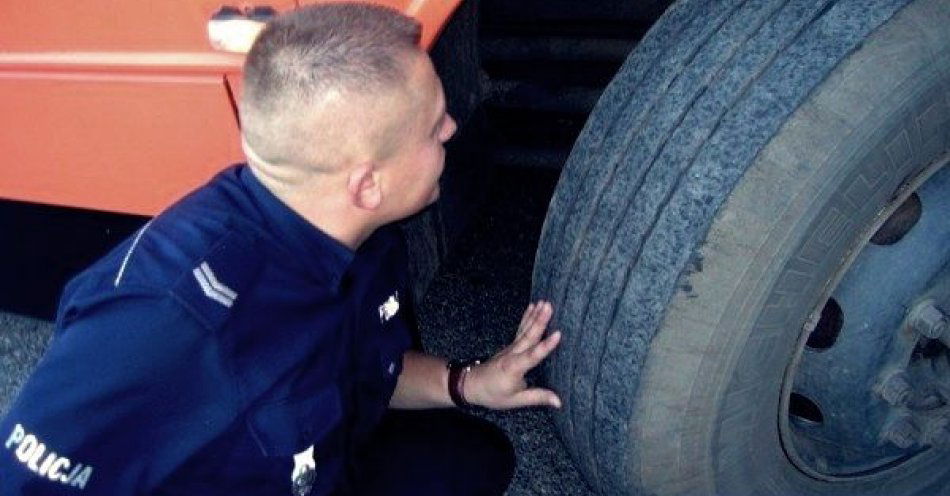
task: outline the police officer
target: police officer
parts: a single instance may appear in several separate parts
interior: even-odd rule
[[[241,108],[243,141],[248,163],[229,168],[167,210],[66,286],[57,316],[54,341],[0,426],[0,494],[177,495],[501,494],[512,474],[511,448],[495,428],[449,409],[397,414],[387,409],[422,409],[474,405],[497,409],[537,405],[560,406],[560,399],[550,390],[527,388],[523,375],[555,349],[560,333],[544,334],[553,309],[545,301],[528,306],[514,342],[483,363],[447,361],[411,349],[411,317],[404,245],[389,225],[436,201],[446,142],[456,129],[428,55],[418,48],[419,25],[392,10],[365,5],[332,4],[303,8],[276,19],[263,30],[246,58]]]

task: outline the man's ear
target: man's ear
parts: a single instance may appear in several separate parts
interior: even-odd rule
[[[358,208],[369,210],[375,210],[380,206],[382,199],[382,190],[380,182],[380,176],[375,164],[370,162],[359,165],[351,170],[349,174],[347,183],[348,195],[352,204]]]

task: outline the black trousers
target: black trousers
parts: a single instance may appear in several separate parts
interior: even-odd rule
[[[437,496],[502,496],[507,488],[513,475],[515,464],[514,451],[505,433],[491,423],[453,409],[406,411],[393,410],[387,413],[378,429],[371,439],[357,455],[353,485],[356,494],[362,496]]]

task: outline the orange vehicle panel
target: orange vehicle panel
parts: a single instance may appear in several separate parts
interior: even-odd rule
[[[92,75],[30,74],[36,78],[0,78],[0,114],[14,125],[5,124],[0,140],[5,160],[0,178],[0,190],[7,198],[104,210],[149,214],[156,212],[178,197],[184,189],[192,188],[212,175],[224,162],[241,160],[235,129],[233,111],[226,97],[223,82],[216,76],[111,75],[98,77]]]
[[[4,2],[4,26],[0,33],[0,46],[4,52],[96,52],[109,51],[132,52],[180,52],[210,51],[206,33],[208,19],[222,6],[240,4],[223,0],[167,0],[148,2],[121,0],[86,0],[80,1],[49,0],[38,2]],[[281,11],[296,7],[296,0],[280,0],[266,3]]]
[[[87,0],[83,2],[15,2],[4,10],[4,27],[0,32],[0,151],[5,159],[0,176],[0,198],[147,215],[154,214],[225,166],[242,159],[238,124],[232,98],[238,87],[243,56],[212,51],[207,36],[207,21],[223,4],[243,8],[265,4],[280,11],[297,7],[297,0],[252,4],[243,2],[223,3],[206,0],[169,0],[147,3],[118,0]],[[461,0],[375,0],[422,20],[424,47],[430,45]]]
[[[425,49],[429,49],[448,20],[463,0],[365,0],[369,3],[388,6],[416,19],[422,24],[422,35],[421,44]],[[353,1],[351,0],[302,0],[301,4],[309,4]]]

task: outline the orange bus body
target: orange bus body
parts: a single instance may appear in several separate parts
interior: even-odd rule
[[[244,56],[213,51],[207,38],[207,21],[225,4],[247,9],[258,4],[230,4],[207,0],[169,0],[146,3],[118,0],[94,0],[82,2],[15,2],[5,8],[4,27],[0,31],[0,152],[4,161],[0,178],[0,198],[151,216],[228,164],[242,160],[235,103]],[[424,46],[429,47],[462,0],[365,0],[393,7],[422,21]],[[280,11],[299,7],[296,0],[265,4]]]

